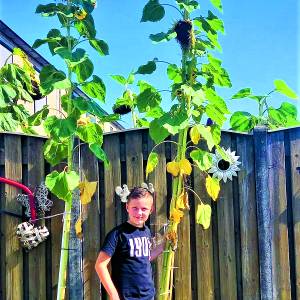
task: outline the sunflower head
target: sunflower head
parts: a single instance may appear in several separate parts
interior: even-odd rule
[[[177,22],[174,27],[174,31],[176,32],[177,36],[176,38],[178,42],[183,50],[189,50],[194,45],[195,41],[195,40],[192,23],[191,20],[181,20]]]
[[[123,104],[121,105],[117,105],[115,104],[112,109],[115,114],[125,115],[126,114],[130,112],[131,112],[131,107],[128,105]]]

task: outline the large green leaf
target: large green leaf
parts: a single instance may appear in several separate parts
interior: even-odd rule
[[[146,112],[147,110],[158,106],[161,102],[162,101],[161,96],[158,92],[154,87],[150,87],[146,89],[139,94],[136,99],[136,102],[139,112]]]
[[[106,154],[99,144],[93,143],[95,144],[90,144],[89,147],[90,149],[96,156],[98,158],[104,162],[104,165],[107,169],[110,165],[110,164]]]
[[[81,83],[87,80],[93,74],[94,68],[92,61],[88,58],[86,58],[83,62],[76,65],[74,69],[74,71],[77,77],[77,80]]]
[[[230,98],[232,99],[237,99],[246,98],[252,95],[252,93],[251,88],[244,88],[240,90],[235,94]]]
[[[89,13],[86,18],[82,20],[79,20],[75,21],[75,27],[80,35],[89,39],[95,40],[96,32],[93,18]]]
[[[28,124],[31,126],[37,126],[41,125],[42,121],[48,116],[49,110],[48,106],[46,104],[43,108],[32,115],[28,117]]]
[[[16,131],[17,127],[19,124],[19,122],[18,121],[14,119],[13,114],[6,108],[2,108],[4,109],[0,109],[0,131],[9,131],[13,132]]]
[[[71,87],[71,82],[67,79],[65,74],[61,71],[57,70],[52,65],[48,65],[43,67],[40,73],[40,86],[43,94],[48,94],[51,92],[55,89],[67,89]]]
[[[197,9],[198,7],[199,9],[199,3],[196,1],[177,0],[176,1],[180,9],[184,9],[189,13],[190,13]]]
[[[107,115],[101,108],[100,106],[95,100],[91,99],[87,100],[81,97],[76,97],[73,101],[74,106],[79,109],[82,113],[88,112],[88,113],[93,115],[101,119]]]
[[[149,126],[149,133],[154,142],[157,144],[161,142],[170,135],[170,134],[167,129],[166,129],[162,127],[160,117],[159,119],[155,119],[152,121],[151,122]]]
[[[147,111],[145,115],[147,117],[153,118],[157,118],[161,117],[164,113],[163,109],[159,106],[158,106],[156,107],[155,107]]]
[[[149,1],[145,6],[143,10],[143,14],[141,20],[141,22],[145,22],[148,21],[152,22],[156,22],[160,20],[164,17],[165,13],[164,7],[160,5],[159,1],[157,0],[149,0]]]
[[[230,87],[232,86],[229,76],[229,75],[225,69],[220,66],[217,59],[212,59],[211,57],[209,64],[203,64],[201,70],[202,73],[204,77],[213,80],[214,84],[219,86]]]
[[[60,163],[63,159],[67,158],[68,152],[68,144],[66,140],[59,142],[55,140],[51,139],[48,139],[44,145],[44,156],[47,161],[53,166],[54,166]]]
[[[102,40],[96,39],[90,39],[89,42],[92,47],[102,56],[108,55],[109,53],[109,48],[106,42]]]
[[[105,86],[102,80],[98,76],[94,75],[93,76],[93,80],[89,82],[82,84],[82,90],[89,96],[93,98],[95,98],[103,102],[105,102],[105,98],[106,90]]]
[[[271,118],[272,123],[274,123],[278,126],[284,126],[286,119],[285,115],[281,111],[276,109],[272,107],[268,107],[268,113],[270,120]]]
[[[52,16],[56,15],[57,11],[57,5],[54,3],[50,3],[46,5],[43,5],[41,4],[37,6],[35,13],[39,13],[43,15],[44,16]]]
[[[36,39],[33,45],[32,44],[32,48],[36,49],[37,48],[44,44],[51,43],[58,43],[61,39],[60,34],[59,36],[50,38],[40,39]]]
[[[87,125],[81,126],[78,127],[76,133],[79,138],[83,141],[90,144],[96,143],[100,146],[102,145],[103,141],[103,131],[99,124],[93,123],[88,123]]]
[[[276,91],[292,99],[297,99],[298,97],[296,93],[284,82],[286,81],[280,80],[276,80],[275,79],[274,84]]]
[[[125,77],[121,75],[110,75],[112,79],[113,79],[122,85],[126,85],[127,83],[127,81]]]
[[[220,31],[220,32],[224,33],[224,26],[223,21],[216,16],[209,10],[208,13],[208,17],[206,19],[207,23],[211,26],[209,27],[216,32]]]
[[[55,116],[50,116],[45,120],[44,125],[45,131],[53,138],[57,140],[61,140],[60,139],[69,137],[74,134],[75,130],[76,130],[77,124],[76,119],[69,117],[65,119],[60,119]]]
[[[257,123],[257,118],[249,113],[248,112],[238,111],[231,116],[230,121],[231,128],[234,130],[241,131],[250,131],[254,128]]]
[[[48,189],[58,198],[68,202],[72,201],[72,192],[77,186],[78,188],[79,180],[79,176],[75,171],[71,171],[69,172],[63,171],[59,173],[58,171],[53,171],[53,172],[47,175],[46,178],[45,183]]]
[[[12,102],[12,101],[16,98],[17,94],[16,90],[9,84],[0,84],[0,107],[6,107],[8,103]]]
[[[205,171],[212,167],[212,157],[211,153],[204,151],[200,149],[198,149],[196,150],[191,151],[190,156],[200,169],[200,170]]]
[[[171,29],[166,33],[162,32],[155,34],[150,34],[149,38],[155,43],[164,42],[168,41],[176,37],[177,36],[176,31],[175,33],[173,29]]]
[[[214,122],[220,126],[222,126],[226,120],[226,117],[225,117],[223,112],[222,111],[217,105],[209,104],[208,104],[205,109],[205,111],[208,117],[212,119]]]
[[[216,7],[221,13],[223,11],[222,4],[221,0],[210,0],[214,7]]]
[[[181,69],[175,64],[169,64],[167,68],[167,74],[170,80],[173,80],[174,83],[178,83],[182,82]]]
[[[212,135],[210,127],[206,127],[201,124],[197,124],[199,125],[196,125],[201,137],[205,139],[207,143],[208,148],[211,152],[212,149],[215,145],[215,141]]]
[[[153,73],[156,69],[156,63],[153,61],[148,61],[147,64],[143,65],[141,65],[135,73],[136,74],[149,74]]]
[[[221,113],[222,112],[224,114],[229,114],[230,112],[227,107],[226,103],[223,99],[223,98],[218,95],[217,94],[213,89],[206,89],[205,92],[206,97],[209,103],[213,105],[217,106]]]
[[[277,109],[281,112],[287,117],[289,116],[295,119],[297,119],[297,114],[298,114],[296,106],[288,102],[283,102],[279,108]]]

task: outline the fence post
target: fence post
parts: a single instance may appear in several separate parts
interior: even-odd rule
[[[254,135],[255,166],[256,196],[258,230],[259,259],[260,271],[260,278],[261,300],[273,300],[272,268],[272,243],[271,220],[271,210],[268,180],[268,164],[267,141],[267,128],[264,126],[254,127],[253,137]]]

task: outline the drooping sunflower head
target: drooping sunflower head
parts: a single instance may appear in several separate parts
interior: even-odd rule
[[[195,37],[194,35],[192,21],[190,20],[181,20],[175,23],[174,30],[175,31],[177,35],[176,39],[180,45],[183,50],[189,50],[194,45],[195,41]]]
[[[125,104],[120,104],[122,105],[115,104],[112,109],[115,114],[117,114],[124,115],[130,112],[131,112],[131,108],[130,106]]]

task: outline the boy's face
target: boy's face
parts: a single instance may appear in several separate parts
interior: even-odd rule
[[[152,210],[153,203],[153,199],[151,195],[147,194],[143,197],[139,198],[133,198],[128,201],[130,202],[126,204],[126,209],[128,213],[128,219],[129,223],[137,227],[143,227],[145,222],[146,222]]]

